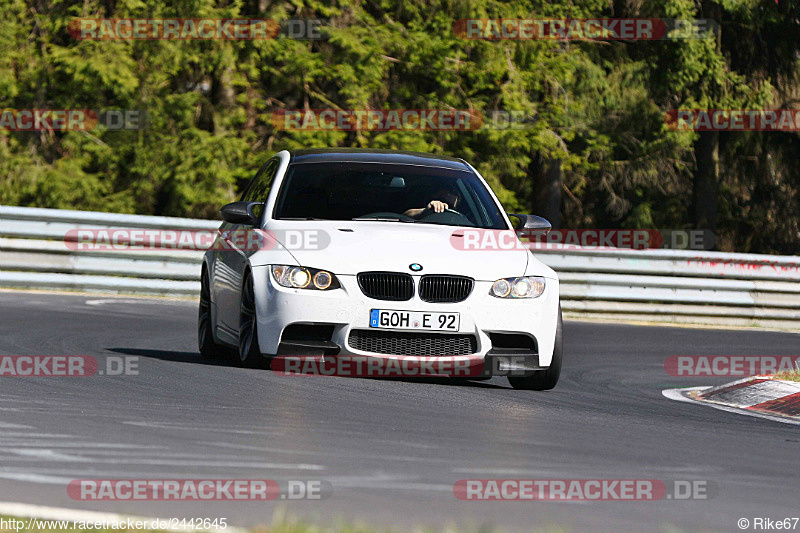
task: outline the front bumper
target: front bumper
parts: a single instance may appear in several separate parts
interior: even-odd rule
[[[268,267],[253,267],[253,275],[258,323],[258,338],[262,353],[272,355],[290,352],[300,356],[305,348],[312,356],[316,341],[304,345],[284,342],[282,336],[286,327],[295,324],[332,325],[332,331],[324,352],[329,354],[378,356],[383,355],[355,348],[349,341],[352,330],[376,331],[369,325],[370,309],[429,312],[456,312],[460,314],[459,335],[475,336],[474,355],[487,358],[515,356],[518,365],[527,365],[530,369],[549,367],[552,356],[558,317],[559,297],[558,279],[548,278],[546,289],[540,297],[532,299],[501,299],[490,296],[491,281],[476,281],[473,291],[465,301],[456,303],[431,303],[422,301],[416,293],[411,300],[398,302],[371,299],[363,294],[354,275],[337,275],[342,288],[329,291],[317,291],[287,288],[277,285],[269,274]],[[536,353],[492,346],[492,333],[510,333],[527,335],[534,338]],[[414,276],[416,286],[421,276]],[[439,334],[426,330],[425,334]],[[420,331],[407,329],[398,331]]]

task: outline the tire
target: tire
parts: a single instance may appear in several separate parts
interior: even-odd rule
[[[223,354],[221,348],[214,341],[212,327],[210,305],[210,286],[207,271],[203,267],[201,278],[201,287],[200,300],[198,314],[198,346],[201,357],[206,360],[212,360],[219,359]]]
[[[562,334],[563,324],[560,304],[559,310],[554,348],[552,360],[550,365],[546,370],[536,371],[530,376],[526,376],[508,377],[509,382],[514,389],[527,390],[535,390],[540,391],[553,389],[556,385],[559,379],[562,363],[563,341]]]
[[[252,368],[264,367],[266,359],[262,356],[258,342],[256,309],[252,273],[248,271],[245,276],[241,296],[239,330],[239,338],[238,361],[240,366]]]

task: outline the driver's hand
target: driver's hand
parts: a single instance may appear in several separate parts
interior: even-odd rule
[[[437,213],[441,213],[448,209],[448,204],[437,200],[432,200],[427,206],[428,209],[432,209]]]

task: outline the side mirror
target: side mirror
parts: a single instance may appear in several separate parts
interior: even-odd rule
[[[261,203],[255,202],[238,201],[230,203],[222,207],[220,211],[224,221],[236,224],[243,224],[253,226],[258,226],[260,217],[255,214],[254,209]]]
[[[547,235],[552,228],[552,227],[548,220],[538,216],[533,215],[515,214],[510,213],[507,215],[518,222],[514,226],[514,230],[531,230],[534,232],[540,232]]]

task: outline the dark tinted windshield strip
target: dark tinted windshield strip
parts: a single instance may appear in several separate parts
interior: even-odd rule
[[[428,164],[421,164],[405,162],[385,161],[371,161],[338,159],[336,160],[322,160],[292,161],[289,166],[296,166],[314,164],[338,164],[342,163],[351,164],[372,164],[390,166],[402,166],[423,168],[440,169],[456,172],[463,172],[473,174],[470,168],[465,163],[463,169],[459,168],[453,168],[452,166]]]

